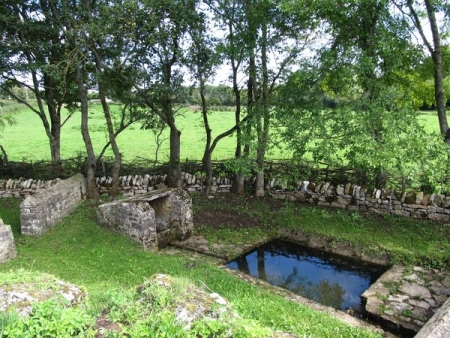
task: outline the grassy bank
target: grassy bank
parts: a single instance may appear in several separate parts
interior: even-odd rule
[[[362,330],[350,327],[324,314],[287,300],[264,289],[254,286],[231,275],[216,265],[214,261],[198,255],[166,252],[154,253],[144,252],[139,245],[126,238],[98,226],[95,220],[95,208],[86,204],[82,205],[70,216],[46,234],[38,238],[20,236],[19,230],[18,206],[20,201],[3,198],[0,202],[0,214],[6,224],[10,224],[13,229],[19,258],[0,266],[0,273],[23,268],[28,271],[38,271],[53,274],[67,281],[86,287],[90,295],[90,313],[97,311],[97,316],[110,300],[105,295],[111,290],[129,290],[140,284],[147,278],[155,273],[163,273],[178,277],[186,278],[197,284],[225,296],[244,319],[255,321],[262,327],[317,337],[370,337],[375,335]],[[211,201],[203,203],[198,195],[195,199],[197,214],[211,210]],[[264,213],[258,208],[253,211],[265,220],[261,224],[263,230],[274,216],[269,219],[270,213]],[[212,207],[228,208],[217,198],[217,205]],[[206,230],[208,225],[204,223],[199,226],[199,231]],[[246,215],[246,209],[242,209],[242,216]],[[322,218],[319,214],[317,222]],[[263,207],[263,202],[258,202]]]

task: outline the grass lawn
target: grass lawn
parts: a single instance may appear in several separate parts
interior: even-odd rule
[[[172,254],[144,252],[139,245],[122,236],[100,227],[95,221],[95,208],[85,204],[81,206],[70,216],[46,234],[38,238],[21,236],[19,232],[18,206],[20,201],[9,199],[0,200],[0,213],[5,223],[11,225],[13,229],[19,258],[0,266],[0,273],[22,268],[28,271],[39,271],[52,274],[67,281],[86,287],[90,295],[90,302],[93,308],[101,311],[105,297],[105,292],[112,289],[128,290],[140,284],[147,278],[156,273],[163,273],[178,277],[186,278],[226,297],[243,318],[256,321],[260,325],[276,330],[291,332],[300,335],[310,335],[316,337],[370,337],[378,335],[359,329],[350,327],[326,315],[296,303],[239,279],[218,267],[215,260],[192,254]],[[196,197],[196,211],[200,214],[210,208],[211,204],[203,203]],[[244,219],[247,213],[242,210]],[[254,211],[259,214],[261,208]],[[199,229],[204,229],[205,223]]]

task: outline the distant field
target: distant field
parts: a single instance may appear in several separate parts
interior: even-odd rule
[[[17,124],[5,128],[0,137],[0,143],[5,149],[10,160],[17,161],[26,161],[49,160],[50,156],[48,140],[41,122],[37,115],[29,110],[24,110],[15,115]],[[181,159],[198,160],[202,158],[205,142],[201,114],[197,112],[188,111],[183,115],[177,117],[177,124],[181,132]],[[149,159],[154,159],[156,148],[155,136],[151,130],[141,130],[141,124],[134,124],[119,135],[118,140],[119,147],[125,161],[131,161],[137,157]],[[61,158],[69,158],[85,151],[80,129],[80,113],[73,116],[62,128],[61,143]],[[96,153],[99,153],[107,141],[107,135],[104,117],[100,107],[93,105],[90,110],[89,126],[91,131],[91,137]],[[234,125],[234,112],[217,112],[211,114],[210,118],[214,137]],[[222,140],[215,152],[213,158],[231,158],[234,154],[235,138],[229,137]],[[167,160],[169,155],[169,132],[167,129],[162,136],[168,139],[161,146],[158,157],[162,161]],[[67,116],[67,112],[63,110],[63,117]],[[109,150],[106,155],[109,156],[113,153]]]
[[[17,124],[5,128],[0,134],[0,143],[6,151],[10,160],[15,161],[29,161],[50,160],[50,154],[48,141],[41,122],[37,115],[29,110],[23,110],[16,114]],[[178,116],[176,121],[181,133],[181,159],[200,160],[203,154],[205,142],[204,130],[200,112],[187,111],[182,115]],[[156,145],[154,133],[150,130],[141,130],[140,123],[131,126],[118,137],[118,142],[124,161],[129,162],[136,158],[142,158],[151,160],[155,158]],[[61,158],[69,158],[85,152],[84,145],[80,130],[80,113],[73,116],[62,128],[61,145]],[[92,140],[97,156],[107,141],[107,136],[103,114],[99,105],[91,105],[90,110],[90,116],[89,121]],[[209,117],[214,137],[234,125],[234,112],[230,111],[223,112],[212,112]],[[213,155],[213,159],[225,159],[234,157],[235,137],[234,135],[220,141]],[[438,131],[438,122],[435,112],[421,114],[420,118],[428,131]],[[158,156],[159,161],[167,161],[169,154],[169,132],[167,129],[162,136],[168,139],[161,146]],[[289,155],[276,150],[268,154],[269,158],[279,159]],[[111,156],[113,152],[109,150],[105,156]],[[67,111],[63,111],[63,117],[67,115]]]

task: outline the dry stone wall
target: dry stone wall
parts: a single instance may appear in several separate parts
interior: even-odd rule
[[[12,231],[10,225],[5,225],[0,217],[0,263],[6,262],[16,257],[16,250],[13,236]]]
[[[21,233],[25,235],[39,235],[45,232],[73,211],[84,197],[86,189],[86,180],[82,174],[77,174],[66,180],[60,181],[56,184],[52,185],[47,189],[40,189],[36,193],[25,198],[20,207],[20,211]]]
[[[11,197],[20,198],[25,198],[31,195],[34,195],[40,191],[45,190],[60,182],[59,178],[47,181],[21,178],[22,179],[0,179],[0,198],[7,198]],[[159,189],[165,186],[167,175],[127,175],[119,177],[119,194],[128,197],[138,196],[143,195],[151,191]],[[204,177],[183,172],[182,174],[184,187],[190,192],[201,191],[203,187]],[[232,185],[231,179],[223,177],[214,177],[211,193],[225,193],[230,192]],[[108,194],[112,183],[112,178],[103,176],[96,179],[96,181],[100,194]]]
[[[393,191],[376,189],[370,190],[360,186],[348,183],[349,184],[333,186],[330,182],[318,184],[307,181],[303,181],[299,187],[298,191],[289,191],[275,190],[271,192],[272,197],[279,199],[286,199],[327,207],[333,207],[355,211],[378,213],[385,213],[397,216],[401,216],[431,220],[446,223],[450,222],[450,197],[442,194],[425,194],[422,192],[409,192],[402,194]]]
[[[442,194],[425,194],[421,192],[409,192],[402,195],[393,191],[385,190],[370,189],[349,183],[335,186],[329,182],[317,183],[306,181],[301,181],[294,192],[276,188],[283,186],[282,182],[272,178],[269,182],[267,187],[272,197],[313,204],[320,206],[333,207],[356,211],[379,213],[388,213],[393,215],[417,218],[423,218],[445,223],[450,222],[450,197]],[[166,175],[150,175],[129,175],[121,176],[119,193],[126,197],[141,196],[149,192],[163,187],[166,180]],[[0,180],[0,197],[25,197],[47,189],[58,183],[60,179],[49,181],[44,181],[29,179],[10,180]],[[182,172],[183,184],[185,189],[191,192],[203,190],[204,176]],[[225,193],[230,192],[232,185],[231,179],[227,177],[213,177],[212,193]],[[96,180],[100,194],[107,194],[111,186],[112,177],[100,177]],[[254,178],[249,178],[247,183],[252,184]]]

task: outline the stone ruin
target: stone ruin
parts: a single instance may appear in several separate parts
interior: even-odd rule
[[[0,217],[0,263],[6,262],[16,257],[16,250],[13,236],[12,231],[10,225],[5,225]]]
[[[165,189],[153,191],[140,197],[134,197],[104,204],[99,206],[97,210],[97,220],[100,224],[120,233],[125,234],[138,243],[142,243],[144,250],[151,251],[155,251],[166,246],[170,242],[176,240],[184,240],[191,236],[193,227],[192,200],[188,193],[181,189]]]
[[[41,235],[58,223],[66,216],[73,212],[83,199],[86,191],[86,180],[82,174],[77,174],[50,187],[39,191],[32,196],[28,196],[20,205],[20,211],[21,233],[24,235]]]

